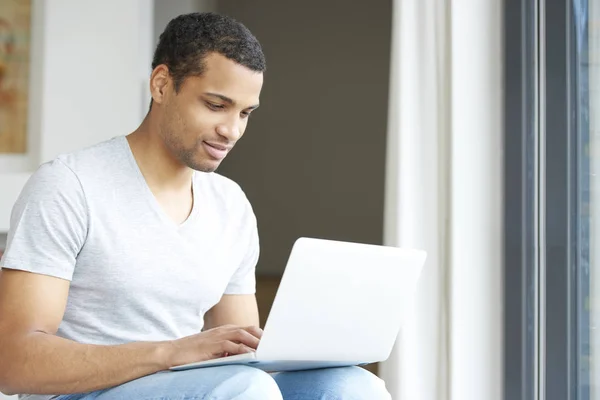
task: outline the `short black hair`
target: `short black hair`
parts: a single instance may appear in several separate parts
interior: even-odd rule
[[[176,92],[180,89],[185,79],[191,76],[201,76],[205,69],[204,58],[212,52],[216,52],[237,63],[257,72],[264,72],[266,68],[266,61],[260,44],[253,34],[241,23],[228,16],[208,12],[206,13],[192,13],[180,15],[170,21],[161,35],[153,57],[152,67],[153,71],[158,65],[165,64],[173,78]]]

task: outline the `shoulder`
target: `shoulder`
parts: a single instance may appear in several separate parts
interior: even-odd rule
[[[20,200],[27,199],[61,198],[83,197],[83,181],[86,176],[97,176],[108,169],[102,164],[111,164],[110,155],[116,155],[119,144],[119,137],[69,153],[63,153],[52,160],[41,164],[28,180],[21,193]]]
[[[61,162],[76,174],[94,173],[98,173],[105,170],[106,168],[117,164],[125,158],[126,154],[126,138],[123,136],[119,136],[81,149],[76,151],[59,155],[56,159]]]
[[[27,194],[36,195],[36,197],[42,197],[46,195],[55,194],[59,192],[78,191],[80,188],[79,180],[73,170],[58,158],[51,161],[41,164],[35,172],[31,176],[23,189],[23,194]]]
[[[197,181],[201,183],[203,188],[210,191],[212,195],[221,206],[225,207],[228,214],[239,216],[242,214],[246,218],[255,219],[252,206],[246,194],[240,185],[231,179],[215,172],[209,173],[200,173],[195,174]]]
[[[238,183],[229,178],[215,172],[211,173],[197,173],[197,179],[206,183],[207,186],[219,196],[228,203],[241,204],[250,203],[243,189]]]

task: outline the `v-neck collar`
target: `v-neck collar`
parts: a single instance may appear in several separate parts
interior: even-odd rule
[[[182,229],[194,220],[198,211],[198,200],[196,180],[196,171],[193,171],[192,180],[192,200],[193,202],[191,211],[186,219],[179,224],[168,215],[150,188],[140,169],[127,139],[125,136],[120,136],[126,156],[127,157],[133,173],[150,206],[164,223],[178,229]]]

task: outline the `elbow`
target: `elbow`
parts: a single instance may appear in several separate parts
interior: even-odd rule
[[[0,340],[0,392],[6,395],[14,395],[19,393],[18,388],[16,388],[15,375],[10,371],[14,372],[14,368],[10,368],[12,364],[14,367],[14,362],[12,362],[8,349],[10,347],[7,343]],[[0,333],[0,338],[2,336]]]
[[[4,361],[0,365],[0,393],[7,395],[13,395],[18,394],[13,381],[9,375],[8,371],[10,362],[5,362],[6,360],[4,358],[0,358]],[[1,351],[0,356],[1,357]]]

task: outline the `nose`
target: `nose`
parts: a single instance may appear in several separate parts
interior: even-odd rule
[[[237,141],[241,135],[241,131],[239,121],[233,119],[218,125],[217,126],[216,130],[219,135],[224,137],[228,139],[228,141],[233,142]]]

